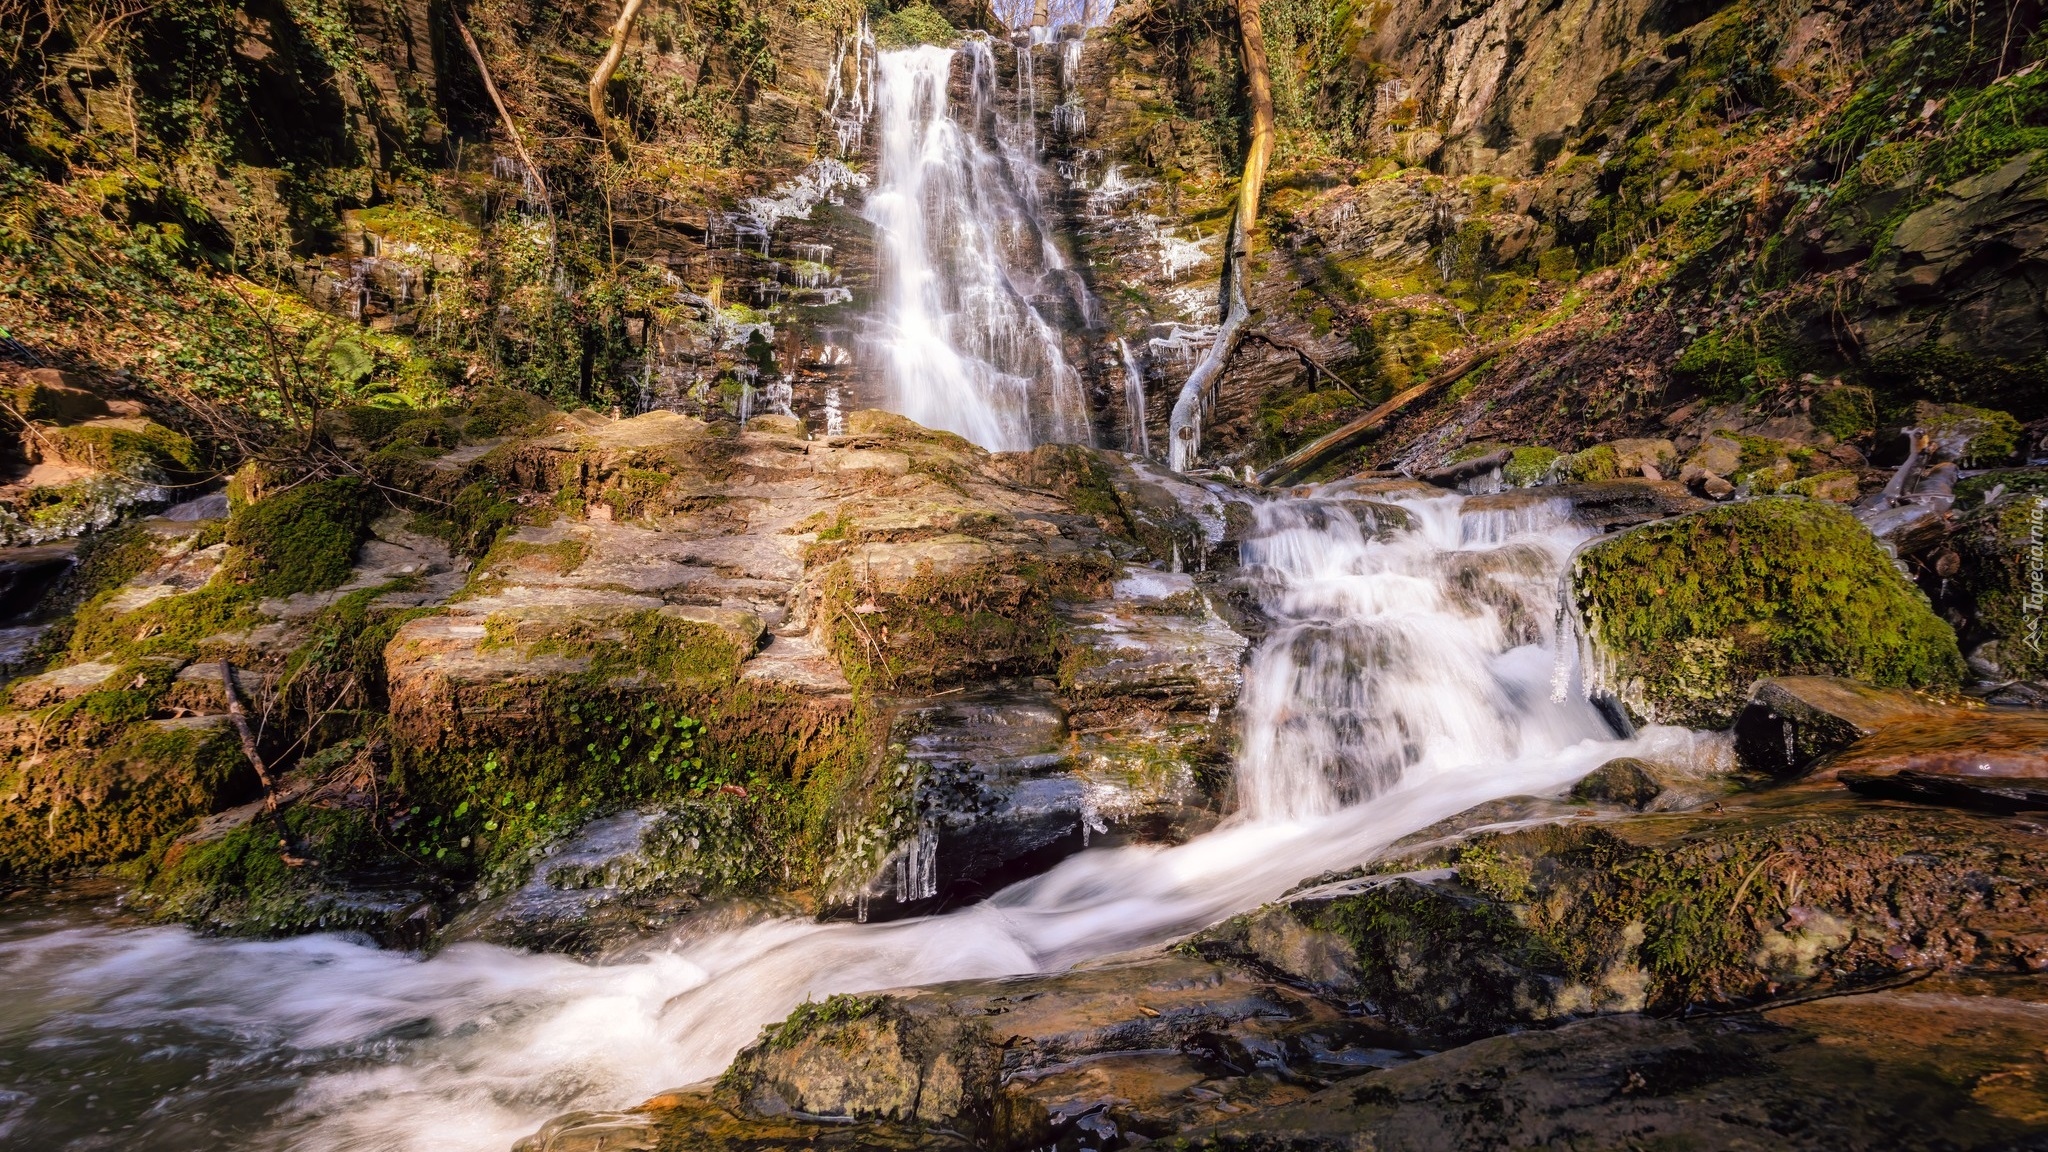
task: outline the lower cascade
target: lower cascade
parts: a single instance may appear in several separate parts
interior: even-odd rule
[[[1558,501],[1520,512],[1463,512],[1461,495],[1373,497],[1338,486],[1261,502],[1243,548],[1243,578],[1275,624],[1250,658],[1240,720],[1246,746],[1235,771],[1240,814],[1187,844],[1095,849],[956,912],[884,925],[775,919],[650,944],[628,960],[600,965],[460,943],[426,961],[324,936],[264,943],[209,941],[168,927],[130,930],[17,916],[0,928],[0,965],[21,1005],[64,1005],[63,1013],[8,1022],[5,1058],[32,1057],[47,1077],[105,1076],[111,1091],[160,1095],[135,1139],[151,1148],[502,1149],[563,1110],[627,1106],[660,1090],[716,1075],[736,1051],[806,998],[937,981],[1047,971],[1174,937],[1275,897],[1304,877],[1363,860],[1404,834],[1496,796],[1554,791],[1617,754],[1712,758],[1718,745],[1673,728],[1618,741],[1585,700],[1551,703],[1549,635],[1561,562],[1586,534]]]

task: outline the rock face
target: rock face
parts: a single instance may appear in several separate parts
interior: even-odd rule
[[[354,445],[388,483],[436,493],[428,515],[370,514],[353,480],[284,486],[270,494],[252,474],[229,522],[173,521],[135,537],[133,566],[79,608],[66,657],[11,686],[5,728],[19,744],[4,866],[11,872],[124,861],[150,850],[143,881],[161,913],[239,932],[358,926],[416,943],[434,934],[585,952],[736,900],[782,897],[835,916],[889,918],[971,900],[1098,841],[1183,838],[1215,821],[1243,638],[1210,606],[1214,581],[1163,571],[1181,541],[1198,564],[1225,544],[1226,518],[1210,492],[1083,448],[1050,448],[1008,460],[885,413],[850,413],[845,435],[814,440],[775,420],[739,434],[663,410],[630,419],[544,415],[523,403],[481,425],[477,412],[427,414]],[[264,752],[291,757],[296,727],[322,744],[278,777],[279,816],[251,823],[252,774],[226,721],[231,681],[249,707],[288,716]],[[328,719],[351,701],[389,719],[368,730]],[[195,817],[209,818],[198,835],[167,839]],[[479,558],[451,556],[450,537]]]

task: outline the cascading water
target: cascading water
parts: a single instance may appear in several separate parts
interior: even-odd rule
[[[1242,814],[1189,844],[1087,851],[980,904],[932,918],[869,925],[773,920],[653,944],[635,960],[599,966],[465,943],[426,961],[326,936],[264,943],[208,940],[171,928],[125,929],[17,914],[0,924],[0,975],[14,995],[0,1002],[0,1141],[37,1146],[260,1149],[501,1152],[548,1117],[574,1108],[617,1107],[717,1073],[736,1050],[805,998],[925,982],[1053,969],[1172,937],[1275,897],[1302,878],[1365,860],[1401,835],[1497,796],[1557,791],[1608,757],[1632,753],[1678,764],[1699,750],[1691,733],[1663,728],[1615,741],[1579,694],[1552,703],[1547,630],[1565,557],[1584,536],[1560,502],[1532,502],[1520,513],[1465,513],[1460,495],[1373,504],[1341,486],[1259,507],[1243,573],[1276,625],[1252,656],[1241,705],[1246,751],[1237,769]]]
[[[1143,370],[1127,341],[1119,339],[1118,346],[1125,377],[1125,399],[1129,425],[1128,448],[1134,454],[1150,457],[1150,449],[1147,425],[1147,409]]]
[[[883,285],[876,340],[885,362],[889,408],[927,426],[951,430],[991,450],[1020,450],[1045,442],[1086,442],[1091,436],[1082,379],[1066,357],[1057,325],[1040,310],[1045,301],[1069,294],[1071,271],[1045,223],[1038,189],[1047,176],[1039,162],[1030,113],[1006,117],[998,95],[996,62],[986,39],[973,38],[958,50],[930,46],[881,52],[876,61],[876,112],[880,135],[879,176],[867,200],[866,217],[875,225]],[[968,64],[968,106],[956,117],[948,91],[956,58]],[[1078,313],[1089,310],[1086,300],[1069,300]]]

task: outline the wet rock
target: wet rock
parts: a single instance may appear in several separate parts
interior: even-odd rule
[[[1569,502],[1571,519],[1605,532],[1703,509],[1708,505],[1676,482],[1631,478],[1601,482],[1570,483],[1475,496],[1466,502],[1462,510],[1467,513],[1520,510],[1549,499]]]
[[[1047,693],[1014,686],[996,686],[970,695],[909,706],[897,714],[890,737],[913,771],[914,817],[906,842],[887,855],[867,884],[837,900],[836,914],[871,920],[888,920],[973,901],[1012,881],[1042,871],[1086,846],[1091,832],[1109,831],[1092,809],[1087,787],[1069,768],[1065,714]]]
[[[1746,769],[1779,777],[1798,776],[1812,769],[1819,761],[1889,726],[1941,716],[1942,710],[1924,697],[1903,691],[1880,689],[1844,679],[1824,677],[1774,677],[1759,681],[1735,723],[1736,753]]]
[[[1308,889],[1196,935],[1192,945],[1201,955],[1252,964],[1322,996],[1357,1005],[1414,1034],[1454,1041],[1576,1016],[1747,1001],[1799,989],[1845,987],[1926,966],[1958,965],[1996,972],[2035,963],[2048,922],[2048,873],[2029,854],[2037,833],[2029,827],[1959,811],[1878,809],[1848,798],[1808,792],[1737,800],[1684,816],[1562,824],[1479,834],[1383,861],[1374,873]]]
[[[1948,805],[2006,813],[2048,810],[2048,759],[2044,759],[2029,776],[1982,775],[1901,770],[1890,772],[1842,771],[1838,778],[1849,787],[1862,795]]]
[[[1296,1105],[1281,1106],[1186,1137],[1188,1148],[1407,1151],[1457,1147],[1569,1147],[1613,1152],[1667,1143],[1721,1148],[1920,1149],[2032,1147],[2048,1109],[2048,1077],[2035,1044],[2048,995],[2039,976],[1989,980],[1934,979],[1918,985],[1737,1016],[1690,1021],[1627,1015],[1493,1038],[1345,1082]]]
[[[1650,806],[1664,791],[1651,764],[1629,756],[1608,761],[1575,783],[1569,793],[1573,799],[1617,804],[1641,811]]]
[[[666,928],[700,907],[703,877],[674,867],[646,844],[657,823],[657,812],[628,811],[593,820],[547,850],[521,886],[453,921],[443,935],[446,940],[478,939],[511,947],[576,954],[592,954]]]
[[[742,1113],[775,1122],[791,1119],[913,1123],[966,1135],[982,1147],[1020,1149],[1072,1142],[1097,1147],[1116,1137],[1139,1143],[1255,1108],[1302,1097],[1323,1078],[1414,1058],[1405,1039],[1365,1022],[1348,1022],[1328,1007],[1233,968],[1185,957],[1154,955],[1105,961],[1058,975],[963,982],[868,996],[842,996],[800,1009],[739,1056],[720,1084]]]

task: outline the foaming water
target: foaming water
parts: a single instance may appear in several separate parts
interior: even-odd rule
[[[929,46],[881,52],[877,59],[877,116],[880,132],[879,177],[865,210],[875,227],[884,283],[877,339],[886,358],[890,408],[926,426],[951,430],[991,450],[1020,450],[1042,442],[1087,442],[1089,422],[1081,378],[1066,356],[1055,320],[1041,309],[1063,298],[1075,280],[1046,223],[1039,192],[1045,179],[1029,107],[1012,113],[998,96],[995,59],[986,40],[972,37],[958,50]],[[956,56],[967,63],[968,104],[956,117],[948,93]],[[1090,310],[1085,298],[1065,301],[1081,314]]]
[[[1388,516],[1337,491],[1263,507],[1247,549],[1248,573],[1278,624],[1252,657],[1243,704],[1247,752],[1238,773],[1245,814],[1187,845],[1088,851],[979,905],[924,920],[862,925],[776,920],[664,944],[631,962],[600,966],[467,944],[425,961],[327,937],[262,943],[208,941],[174,929],[120,930],[84,922],[0,923],[0,976],[16,994],[0,1011],[0,1140],[40,1146],[500,1152],[550,1116],[575,1108],[617,1107],[716,1074],[739,1048],[805,998],[943,980],[1043,971],[1174,937],[1275,897],[1302,879],[1361,862],[1404,834],[1500,795],[1554,793],[1616,754],[1684,762],[1695,738],[1679,729],[1652,729],[1627,742],[1611,739],[1583,700],[1551,704],[1545,633],[1526,622],[1555,604],[1558,566],[1582,533],[1557,516],[1488,524],[1460,513],[1458,496],[1402,504],[1412,529],[1376,539],[1374,519]]]

